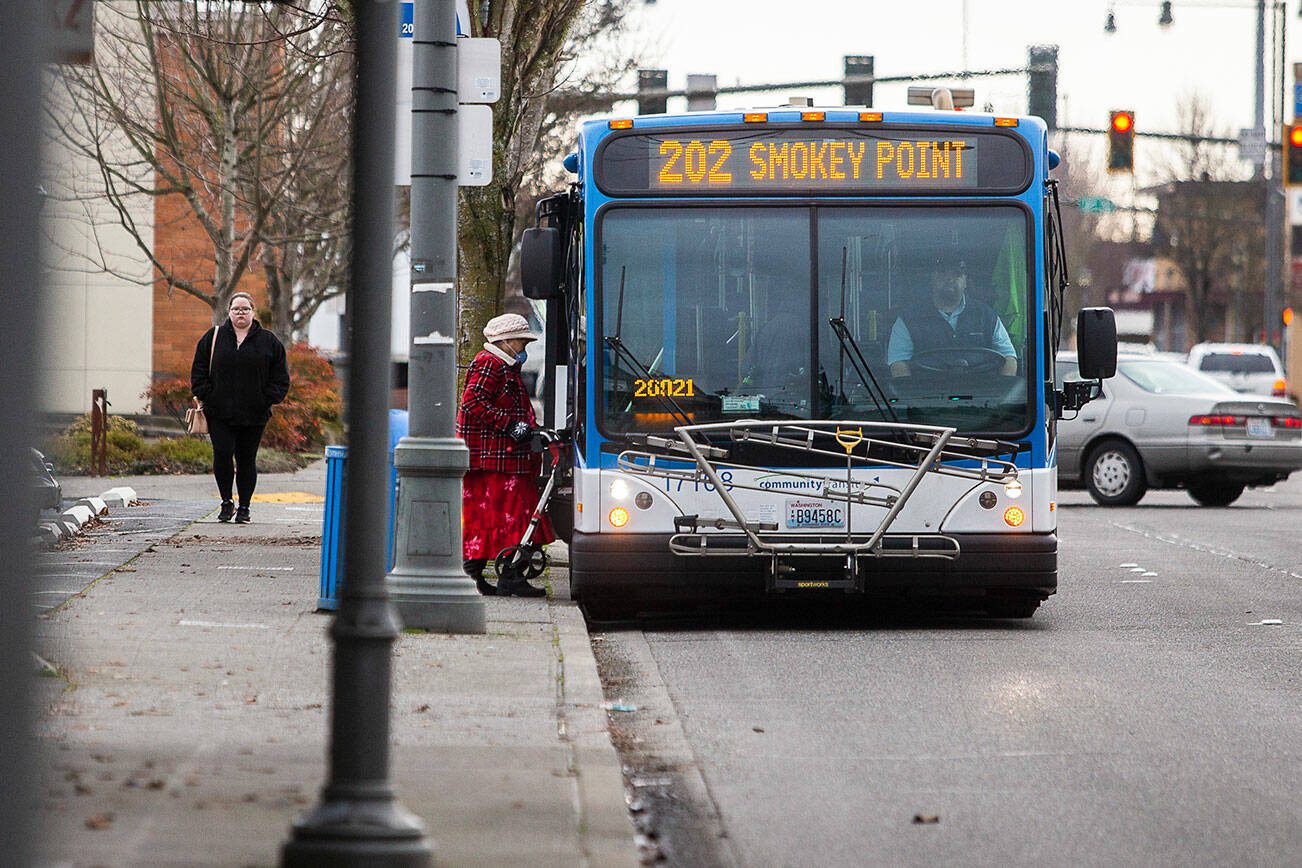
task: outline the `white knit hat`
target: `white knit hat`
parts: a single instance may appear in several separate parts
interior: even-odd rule
[[[535,341],[539,339],[537,335],[530,331],[527,320],[519,314],[509,313],[492,318],[483,329],[484,338],[490,343],[517,338],[522,338],[528,341]]]

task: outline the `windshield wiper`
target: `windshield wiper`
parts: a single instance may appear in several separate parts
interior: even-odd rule
[[[847,356],[862,379],[877,412],[884,418],[888,415],[892,422],[899,422],[898,417],[885,392],[873,373],[861,349],[846,325],[843,317],[829,318],[829,323],[840,344],[842,362]],[[843,389],[841,398],[845,397]]]
[[[648,367],[640,361],[622,340],[622,313],[625,283],[626,267],[621,265],[621,272],[617,306],[616,330],[614,335],[603,336],[603,343],[613,351],[617,359],[622,360],[636,375],[648,380],[654,379],[654,375]],[[693,422],[681,405],[661,390],[657,390],[654,396],[661,399],[683,425],[691,425]]]

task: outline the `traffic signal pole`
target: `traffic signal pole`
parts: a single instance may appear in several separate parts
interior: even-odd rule
[[[1266,230],[1266,269],[1263,298],[1263,328],[1265,342],[1278,347],[1278,342],[1275,338],[1279,319],[1279,300],[1282,294],[1284,195],[1281,185],[1282,173],[1281,157],[1275,149],[1267,148],[1256,164],[1254,177],[1263,181]],[[1254,102],[1254,136],[1265,141],[1265,45],[1267,0],[1257,0],[1255,81]],[[1267,154],[1272,165],[1268,177],[1264,171]],[[1272,12],[1276,15],[1280,12],[1272,1]]]

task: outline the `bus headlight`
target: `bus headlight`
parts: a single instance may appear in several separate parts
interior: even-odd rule
[[[1019,479],[1015,477],[1006,483],[1004,487],[1006,496],[1012,499],[1016,499],[1020,497],[1023,491],[1023,486]]]
[[[628,499],[630,493],[628,483],[622,479],[615,479],[611,484],[609,490],[611,497],[618,501],[624,501]]]
[[[640,509],[645,510],[651,508],[653,503],[653,499],[650,493],[644,491],[638,493],[634,498],[635,505]]]

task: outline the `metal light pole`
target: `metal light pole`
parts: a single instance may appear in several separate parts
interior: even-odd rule
[[[0,583],[0,755],[0,776],[6,791],[0,802],[0,850],[8,864],[25,865],[34,862],[35,803],[39,802],[35,777],[32,688],[35,680],[31,644],[32,608],[29,596],[31,569],[29,506],[31,499],[29,450],[35,379],[35,335],[41,287],[38,178],[31,168],[39,165],[40,96],[42,63],[48,59],[45,54],[45,4],[19,3],[7,9],[0,31],[0,57],[4,58],[5,85],[0,90],[0,162],[0,202],[0,300],[5,310],[0,322],[0,404],[0,444],[0,501],[9,505],[7,520],[0,522],[0,553],[5,563],[5,578]]]
[[[1266,232],[1266,269],[1263,300],[1263,326],[1265,343],[1274,344],[1273,336],[1279,319],[1278,301],[1282,296],[1283,283],[1284,201],[1281,155],[1277,149],[1268,149],[1271,163],[1271,172],[1264,184]],[[1257,48],[1256,107],[1256,134],[1265,139],[1265,85],[1264,72],[1265,60],[1266,0],[1257,0],[1257,21],[1256,44]],[[1283,4],[1277,0],[1271,0],[1272,13],[1283,16]],[[1283,45],[1278,47],[1278,59],[1282,69],[1276,79],[1282,87]],[[1262,177],[1262,168],[1259,164],[1256,175]],[[1281,21],[1281,39],[1283,30]]]
[[[469,463],[468,449],[455,435],[456,394],[455,297],[457,242],[458,146],[458,104],[455,0],[416,0],[414,8],[411,227],[412,280],[409,379],[409,432],[396,447],[395,464],[399,477],[394,568],[386,580],[403,625],[451,633],[485,633],[485,604],[462,567],[461,503],[462,479]]]
[[[389,778],[389,758],[392,643],[400,630],[384,584],[388,502],[387,437],[390,374],[391,252],[394,235],[394,86],[398,4],[389,0],[365,0],[355,5],[356,69],[354,148],[354,206],[350,309],[366,313],[353,319],[349,380],[347,486],[345,572],[339,610],[330,630],[334,645],[328,774],[318,807],[296,823],[281,855],[285,866],[354,865],[426,866],[432,857],[420,822],[397,802]]]

